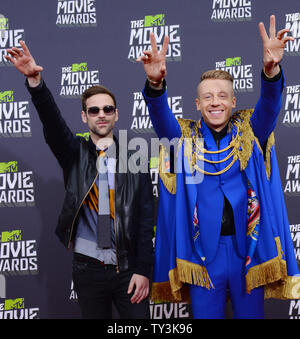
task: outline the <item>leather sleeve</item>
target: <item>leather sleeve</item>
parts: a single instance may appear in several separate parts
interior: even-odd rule
[[[141,178],[139,197],[140,195],[139,204],[139,223],[137,229],[138,234],[137,235],[136,260],[136,267],[134,268],[134,272],[141,275],[145,276],[149,278],[151,274],[154,260],[154,249],[153,245],[154,231],[154,205],[153,190],[150,175],[150,173],[140,173]]]
[[[43,130],[46,141],[65,173],[69,168],[74,159],[74,155],[79,149],[79,138],[75,137],[67,125],[61,114],[61,113],[50,91],[47,87],[44,80],[36,87],[30,87],[27,80],[25,84],[32,98],[32,101],[37,111],[43,126]]]

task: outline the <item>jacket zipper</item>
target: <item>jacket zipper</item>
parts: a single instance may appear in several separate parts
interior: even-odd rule
[[[76,219],[80,209],[84,201],[89,193],[95,182],[99,174],[97,172],[97,174],[93,182],[89,188],[87,192],[83,198],[77,210],[72,223],[71,228],[70,236],[69,238],[68,249],[70,248],[72,236],[74,225]]]
[[[115,210],[116,203],[116,187],[117,189],[116,180],[116,173],[115,175],[115,180],[114,184],[115,188],[114,193],[114,225],[115,239],[116,255],[116,272],[119,273],[120,273],[119,266],[118,257],[117,240],[117,239],[116,220],[116,208]],[[117,164],[116,165],[117,167]]]

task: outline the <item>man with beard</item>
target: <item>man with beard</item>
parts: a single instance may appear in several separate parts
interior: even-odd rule
[[[56,230],[58,237],[67,248],[72,247],[74,252],[73,265],[73,280],[83,318],[112,318],[112,300],[122,318],[149,318],[149,304],[148,300],[149,282],[153,257],[153,201],[152,188],[149,171],[138,172],[131,161],[131,153],[121,149],[126,145],[119,145],[118,140],[113,134],[115,124],[118,120],[118,112],[115,96],[103,86],[94,86],[86,90],[82,95],[82,121],[88,125],[90,136],[88,140],[82,137],[75,137],[64,120],[50,92],[41,76],[42,67],[38,66],[25,43],[20,41],[23,51],[14,47],[8,50],[9,55],[5,57],[22,73],[26,76],[26,84],[43,125],[45,139],[63,170],[66,193]]]

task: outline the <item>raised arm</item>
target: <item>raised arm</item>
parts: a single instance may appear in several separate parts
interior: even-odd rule
[[[165,81],[164,79],[167,73],[166,66],[166,56],[168,49],[169,37],[165,36],[161,51],[159,53],[154,34],[150,32],[150,36],[152,51],[143,51],[144,55],[137,59],[138,62],[143,62],[147,80],[145,88],[143,92],[144,97],[147,104],[151,120],[154,128],[159,138],[165,137],[171,140],[172,139],[181,136],[180,127],[169,106],[165,86]]]
[[[43,67],[37,65],[34,59],[24,41],[20,41],[20,44],[23,50],[23,51],[15,47],[7,50],[9,54],[4,57],[11,62],[16,68],[20,72],[26,76],[28,80],[29,86],[34,87],[39,85],[41,81],[41,76],[40,72],[43,71]]]
[[[146,50],[142,53],[145,53],[137,59],[137,62],[144,62],[144,68],[147,78],[153,87],[157,89],[161,89],[163,80],[167,73],[166,66],[166,56],[168,49],[169,41],[169,37],[165,36],[161,51],[159,53],[157,46],[154,34],[151,31],[150,36],[151,46],[152,50]]]
[[[74,154],[78,149],[78,138],[76,138],[70,130],[62,116],[58,107],[55,102],[53,97],[43,80],[40,73],[43,69],[43,67],[37,65],[26,44],[22,41],[19,41],[23,51],[15,47],[7,50],[9,55],[5,56],[15,67],[18,71],[27,77],[27,86],[44,128],[44,134],[46,141],[60,164],[65,169],[67,169]]]
[[[276,35],[276,24],[275,17],[273,14],[270,18],[269,37],[266,31],[265,27],[263,23],[259,23],[259,29],[263,44],[263,62],[264,66],[261,89],[261,94],[252,116],[251,121],[254,133],[259,140],[261,145],[263,146],[276,125],[277,118],[281,109],[282,101],[282,91],[284,87],[284,80],[283,73],[279,66],[284,54],[284,48],[287,41],[293,40],[293,37],[284,35],[290,31],[287,29],[282,29]]]

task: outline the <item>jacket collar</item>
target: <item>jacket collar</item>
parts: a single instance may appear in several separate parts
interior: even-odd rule
[[[89,137],[88,142],[88,146],[90,150],[90,151],[95,152],[96,152],[96,146],[93,142],[91,138],[92,137]],[[113,139],[116,145],[116,150],[117,160],[119,157],[119,145],[118,138],[114,135],[113,134]]]

